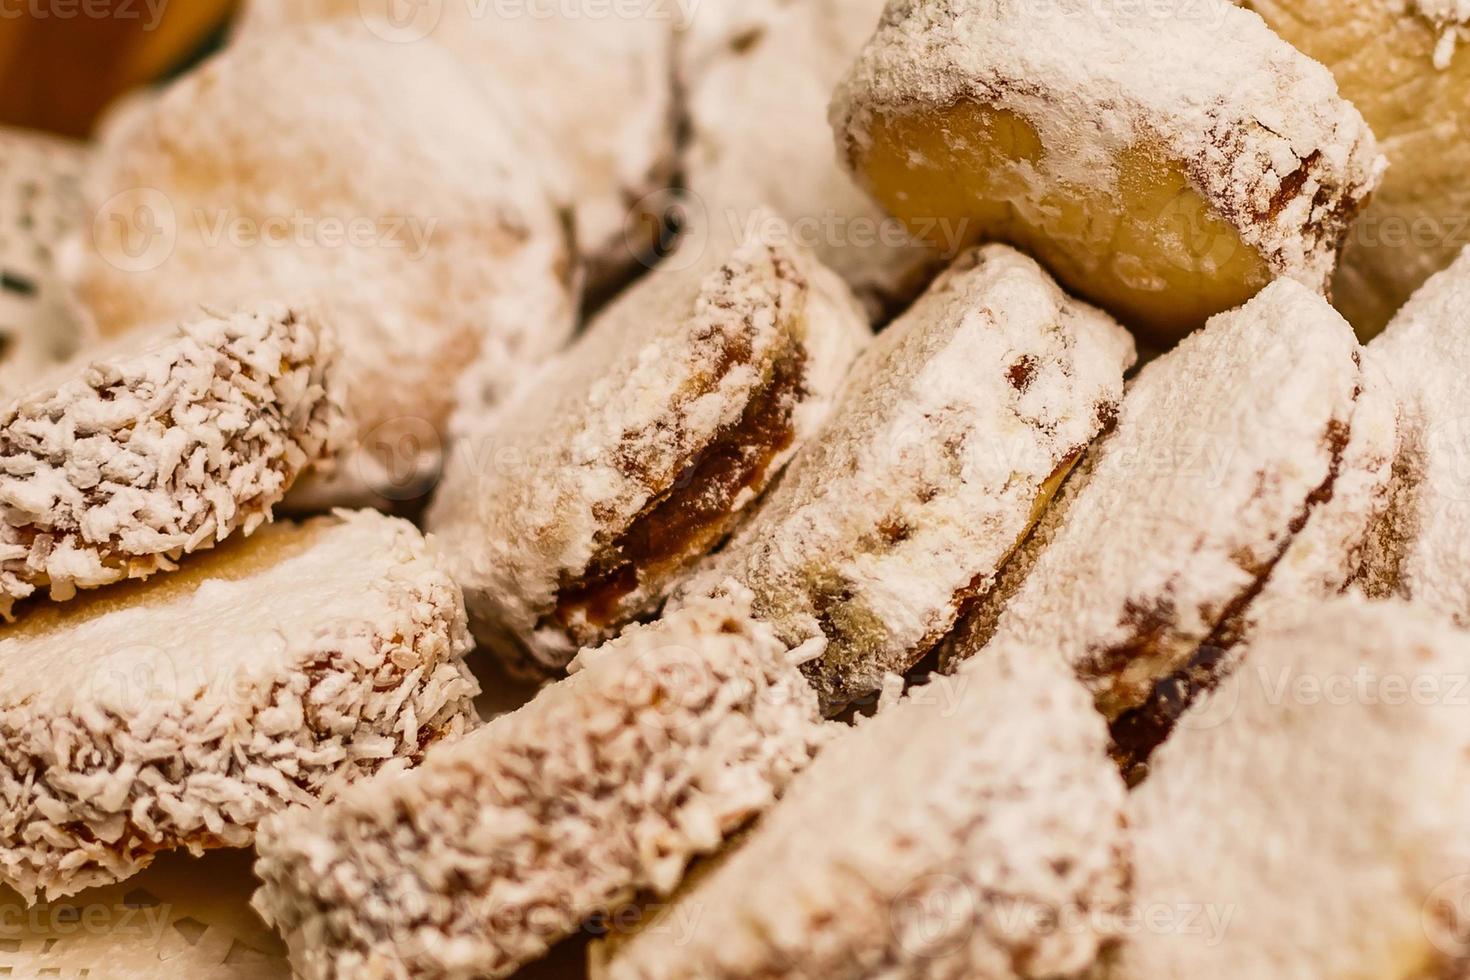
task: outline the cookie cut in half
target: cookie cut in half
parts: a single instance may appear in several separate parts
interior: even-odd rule
[[[1296,619],[1263,630],[1250,640],[1245,666],[1212,697],[1224,705],[1201,704],[1157,756],[1150,780],[1133,794],[1128,808],[1134,852],[1133,899],[1139,910],[1191,928],[1146,928],[1129,933],[1110,977],[1120,980],[1156,980],[1161,977],[1355,980],[1366,977],[1401,980],[1464,976],[1470,960],[1465,941],[1470,855],[1462,820],[1470,801],[1470,718],[1463,700],[1470,671],[1470,636],[1402,604],[1341,600],[1297,609]]]
[[[1470,147],[1460,135],[1470,130],[1470,44],[1470,5],[1463,0],[1249,0],[1243,4],[1261,15],[1283,38],[1333,71],[1343,95],[1359,108],[1387,153],[1390,165],[1380,188],[1349,236],[1333,286],[1334,301],[1363,336],[1377,334],[1428,276],[1448,266],[1470,239],[1470,187],[1463,177],[1470,165]]]
[[[703,0],[679,41],[679,71],[687,106],[689,133],[681,155],[683,180],[697,210],[713,225],[746,220],[754,206],[770,204],[789,220],[792,233],[841,275],[873,312],[895,309],[917,293],[941,264],[940,252],[923,247],[903,223],[888,215],[857,186],[834,157],[826,115],[831,94],[877,25],[885,0]],[[951,258],[958,243],[943,240]]]
[[[164,855],[141,874],[123,883],[89,889],[70,899],[37,905],[20,912],[19,897],[5,890],[0,897],[13,912],[0,953],[0,968],[17,977],[105,977],[109,980],[157,980],[161,977],[186,977],[190,980],[282,980],[290,975],[283,944],[248,906],[255,883],[251,871],[252,853],[245,851],[218,851],[198,860],[182,854]]]
[[[20,130],[0,129],[0,389],[10,391],[22,384],[27,375],[72,355],[79,341],[77,324],[68,313],[56,268],[58,247],[83,221],[81,178],[90,153],[83,144]]]
[[[1465,558],[1470,536],[1470,397],[1465,381],[1470,361],[1463,342],[1470,325],[1470,253],[1468,249],[1450,268],[1432,277],[1397,315],[1386,332],[1367,347],[1367,367],[1387,376],[1400,403],[1400,440],[1394,460],[1389,504],[1374,527],[1354,585],[1370,597],[1404,597],[1470,627],[1470,569]]]
[[[698,593],[732,577],[756,593],[756,609],[791,646],[805,645],[814,658],[804,667],[830,713],[879,691],[887,675],[904,673],[950,631],[967,602],[986,593],[997,571],[1025,536],[1078,456],[1115,416],[1134,351],[1130,335],[1106,315],[1065,295],[1036,263],[1003,245],[967,251],[858,361],[830,421],[796,459],[767,500],[684,593]]]
[[[41,608],[0,634],[0,877],[30,900],[40,891],[52,897],[131,876],[165,850],[248,846],[261,819],[292,804],[312,802],[391,760],[416,761],[430,743],[463,733],[474,721],[471,700],[479,688],[462,661],[470,646],[459,593],[418,532],[406,522],[364,512],[302,525],[278,525],[213,552],[160,581],[122,586],[64,605]]]
[[[1054,651],[1075,669],[1110,719],[1146,703],[1154,688],[1232,628],[1317,506],[1331,497],[1352,432],[1363,376],[1357,343],[1349,326],[1324,300],[1292,280],[1278,280],[1245,306],[1217,317],[1170,353],[1148,364],[1131,384],[1113,432],[1075,473],[1019,558],[952,637],[947,652],[950,662],[983,653],[988,641],[1015,635],[1036,648]]]
[[[433,978],[506,977],[576,929],[586,917],[617,907],[641,890],[665,895],[677,885],[691,857],[718,849],[725,836],[768,806],[828,738],[811,692],[771,631],[750,619],[747,597],[696,603],[652,625],[635,627],[599,650],[583,652],[571,677],[547,688],[531,703],[454,744],[432,751],[422,767],[357,785],[323,810],[295,810],[268,824],[260,839],[258,910],[288,938],[294,968],[307,980],[369,976]]]
[[[731,855],[631,939],[592,952],[596,980],[743,980],[754,976],[794,980],[899,980],[940,977],[1080,977],[1115,936],[1109,917],[1124,901],[1127,876],[1123,784],[1106,757],[1107,729],[1083,690],[1045,649],[1017,649],[967,668],[952,704],[939,681],[835,740]]]
[[[477,637],[519,671],[560,672],[580,647],[599,643],[636,618],[653,613],[680,576],[727,535],[740,515],[778,473],[797,446],[821,424],[846,369],[871,336],[865,319],[845,285],[806,254],[751,237],[708,270],[705,264],[652,274],[605,311],[571,350],[527,381],[514,400],[453,451],[427,520],[457,570]]]
[[[524,117],[542,174],[552,173],[553,189],[570,212],[577,248],[596,292],[628,275],[652,240],[640,237],[635,219],[643,199],[669,184],[675,168],[675,106],[674,36],[683,17],[681,4],[659,0],[623,0],[617,5],[534,3],[516,5],[457,0],[406,6],[394,0],[249,0],[237,36],[253,37],[301,23],[337,19],[365,20],[374,35],[397,44],[441,44],[460,58],[478,83],[513,101]]]
[[[182,326],[130,335],[47,371],[16,392],[0,412],[0,613],[9,616],[16,601],[47,589],[52,599],[67,600],[77,592],[169,569],[184,555],[211,547],[236,533],[249,534],[271,517],[272,509],[308,468],[331,457],[343,442],[342,402],[333,339],[318,319],[270,304],[256,312],[200,319]]]
[[[406,490],[391,467],[431,472],[467,366],[483,358],[493,365],[502,390],[566,343],[573,326],[562,225],[508,114],[492,103],[451,55],[432,43],[393,45],[346,23],[308,27],[238,43],[170,87],[109,139],[87,184],[97,216],[67,269],[81,303],[103,333],[111,334],[188,315],[202,304],[228,310],[264,299],[315,310],[338,330],[349,414],[364,448],[342,466],[336,499],[369,504]],[[422,459],[399,460],[392,454],[405,431],[422,444]]]
[[[1325,294],[1343,237],[1384,170],[1373,135],[1326,70],[1281,40],[1255,16],[1224,0],[1172,0],[1148,4],[1098,4],[1085,0],[1034,3],[1029,0],[891,0],[882,25],[836,96],[832,112],[839,152],[858,179],[889,210],[917,227],[939,220],[965,223],[970,239],[1003,239],[1032,253],[1070,290],[1164,341],[1180,338],[1214,314],[1243,303],[1276,277],[1289,277]]]

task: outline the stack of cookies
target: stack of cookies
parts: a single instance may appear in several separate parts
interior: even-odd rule
[[[155,978],[746,980],[1169,980],[1186,977],[1424,980],[1470,975],[1470,835],[1456,828],[1470,763],[1470,386],[1470,259],[1453,213],[1465,201],[1470,14],[1463,0],[1182,0],[1112,5],[1079,0],[773,0],[485,5],[252,1],[224,50],[160,91],[132,95],[89,146],[0,133],[0,842],[0,878],[27,927],[0,951],[0,972]],[[54,909],[117,911],[71,937]]]

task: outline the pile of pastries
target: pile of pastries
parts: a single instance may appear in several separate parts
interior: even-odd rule
[[[1470,569],[1470,0],[736,0],[531,3],[251,0],[222,51],[165,87],[128,96],[87,145],[0,131],[0,937],[0,973],[215,980],[591,977],[601,980],[1204,980],[1443,980],[1470,972]]]

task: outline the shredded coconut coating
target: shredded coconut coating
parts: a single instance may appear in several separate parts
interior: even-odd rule
[[[885,0],[703,0],[680,40],[678,60],[689,130],[681,156],[684,183],[707,220],[716,225],[747,220],[754,207],[769,204],[785,215],[805,245],[842,276],[874,312],[908,299],[934,271],[939,256],[910,240],[907,231],[861,191],[838,163],[831,142],[826,112],[831,93],[876,27]]]
[[[177,82],[105,144],[87,187],[98,220],[81,241],[67,270],[83,306],[106,334],[179,318],[204,305],[229,308],[266,299],[317,310],[340,334],[349,417],[370,449],[382,427],[412,422],[441,433],[459,393],[457,379],[480,357],[497,365],[502,388],[566,344],[573,326],[563,227],[513,122],[450,54],[434,44],[388,44],[355,22],[307,27],[240,42]],[[369,464],[353,461],[342,472],[355,475]]]
[[[0,638],[0,872],[30,902],[39,891],[53,897],[125,878],[146,868],[158,851],[248,846],[261,819],[288,806],[331,796],[344,782],[370,773],[389,760],[417,761],[433,741],[462,734],[474,721],[472,700],[479,688],[461,659],[470,649],[460,594],[419,533],[405,522],[363,512],[299,527],[282,525],[224,549],[155,584],[101,594],[83,603],[37,611]]]
[[[400,44],[439,43],[460,58],[479,83],[513,101],[524,117],[541,168],[571,215],[578,250],[596,282],[625,273],[637,256],[628,237],[628,218],[642,198],[668,185],[675,168],[675,126],[674,36],[682,14],[681,5],[660,0],[627,0],[613,5],[531,2],[512,4],[449,0],[409,9],[388,0],[249,0],[236,36],[250,38],[311,21],[375,18],[374,32]]]
[[[1113,980],[1155,980],[1166,977],[1272,980],[1425,980],[1463,976],[1470,963],[1463,940],[1470,852],[1462,822],[1470,800],[1470,723],[1463,700],[1470,671],[1470,637],[1401,604],[1339,600],[1300,608],[1295,619],[1263,631],[1250,641],[1246,665],[1214,697],[1225,704],[1202,704],[1161,752],[1148,782],[1133,794],[1128,809],[1135,851],[1133,899],[1139,908],[1193,914],[1196,929],[1138,929],[1124,943]]]
[[[1106,758],[1106,729],[1083,690],[1044,649],[1017,648],[966,668],[958,703],[948,704],[940,687],[920,689],[905,701],[833,742],[735,852],[645,930],[622,945],[600,971],[599,980],[872,980],[1076,977],[1086,970],[1112,936],[1108,916],[1124,899],[1127,860],[1122,817],[1125,788]]]
[[[503,978],[573,931],[588,915],[617,906],[641,889],[665,895],[677,884],[691,858],[717,849],[726,835],[770,805],[828,737],[813,696],[770,631],[749,618],[749,600],[735,597],[694,604],[649,627],[635,627],[599,650],[583,652],[571,677],[546,689],[529,705],[434,753],[415,772],[388,773],[348,791],[324,811],[293,811],[270,823],[261,835],[257,909],[289,938],[295,968],[306,978]]]
[[[81,197],[81,179],[90,151],[82,144],[20,130],[0,128],[0,391],[13,392],[31,374],[72,354],[79,341],[78,327],[66,309],[65,298],[56,274],[56,251],[61,242],[82,223],[85,212]]]
[[[333,369],[337,348],[322,323],[277,304],[255,312],[201,319],[164,332],[136,335],[53,369],[10,400],[0,416],[0,612],[8,617],[15,602],[45,588],[56,601],[69,599],[78,591],[171,569],[180,557],[212,546],[237,533],[250,534],[270,518],[274,507],[305,469],[330,457],[344,441],[340,387]]]
[[[1169,157],[1180,162],[1193,186],[1267,263],[1272,271],[1325,294],[1347,225],[1380,179],[1384,166],[1371,132],[1354,106],[1340,97],[1331,73],[1281,40],[1258,17],[1226,0],[1163,0],[1159,3],[1098,4],[1089,0],[1057,0],[1042,5],[1025,0],[892,0],[878,32],[836,94],[831,115],[841,155],[867,142],[874,119],[972,100],[1016,113],[1034,127],[1048,151],[1037,165],[1063,186],[1114,188],[1119,153],[1141,142],[1158,141]]]
[[[1470,545],[1470,473],[1465,468],[1466,448],[1470,441],[1470,396],[1465,381],[1470,365],[1463,339],[1470,326],[1470,253],[1468,249],[1450,268],[1430,279],[1401,311],[1384,334],[1367,348],[1367,366],[1387,376],[1400,402],[1400,441],[1393,468],[1390,504],[1376,525],[1358,585],[1371,596],[1398,596],[1421,604],[1470,627],[1470,568],[1465,561]]]
[[[684,593],[697,594],[732,576],[756,592],[756,608],[786,642],[821,655],[805,667],[829,712],[882,689],[886,673],[903,673],[953,627],[964,599],[986,592],[997,570],[1029,529],[1050,481],[1066,470],[1115,413],[1135,351],[1129,335],[1107,316],[1066,296],[1034,261],[1004,246],[989,246],[964,253],[911,310],[887,329],[856,366],[830,422],[798,457],[770,497]]]
[[[707,271],[705,263],[653,273],[604,311],[572,349],[521,388],[516,399],[454,449],[427,519],[464,587],[475,635],[519,670],[560,672],[581,645],[595,645],[622,624],[547,622],[562,588],[583,578],[597,554],[678,487],[679,479],[719,437],[737,428],[751,402],[771,384],[778,361],[801,354],[802,378],[792,419],[794,438],[730,504],[730,514],[738,515],[779,472],[798,445],[823,422],[842,376],[872,334],[846,287],[807,255],[753,236]],[[676,569],[646,569],[619,607],[634,616],[655,610],[687,563]]]
[[[1012,581],[980,605],[976,623],[993,625],[995,637],[1013,635],[1038,648],[1054,650],[1080,674],[1109,718],[1142,703],[1157,682],[1177,671],[1212,633],[1253,596],[1311,512],[1332,488],[1349,435],[1362,375],[1353,331],[1323,300],[1292,280],[1278,280],[1242,308],[1222,314],[1141,372],[1130,386],[1113,433],[1094,450],[1083,479],[1065,487],[1058,519],[1047,523],[1025,563],[1025,581]],[[982,651],[990,630],[965,626],[951,654],[955,660]]]

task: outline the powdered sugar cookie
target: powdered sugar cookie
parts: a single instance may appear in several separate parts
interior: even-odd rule
[[[1148,922],[1149,909],[1190,915],[1196,929],[1136,929],[1121,946],[1116,980],[1155,980],[1160,977],[1354,980],[1364,977],[1404,980],[1462,976],[1470,961],[1464,939],[1470,853],[1461,817],[1470,803],[1470,719],[1462,700],[1470,667],[1470,637],[1399,604],[1341,600],[1298,610],[1295,621],[1274,626],[1251,639],[1246,664],[1216,696],[1229,702],[1224,713],[1203,705],[1209,724],[1187,724],[1159,753],[1150,780],[1133,794],[1128,808],[1134,849],[1134,901]]]
[[[849,177],[834,157],[826,114],[831,94],[876,26],[885,0],[709,0],[698,5],[679,44],[679,69],[687,106],[689,132],[681,156],[684,183],[706,220],[716,225],[745,220],[753,207],[769,203],[789,219],[793,233],[846,280],[875,313],[915,294],[937,267],[941,257],[913,241],[903,224],[885,214]]]
[[[920,687],[912,699],[864,723],[828,747],[734,853],[641,932],[614,950],[593,952],[597,980],[739,980],[750,977],[835,980],[971,977],[1079,977],[1113,936],[1108,916],[1124,900],[1127,861],[1122,820],[1124,786],[1106,759],[1106,729],[1084,692],[1046,650],[1017,648],[966,668],[961,701],[946,711]]]
[[[1116,411],[1134,349],[1127,333],[1102,313],[1068,298],[1033,261],[1004,246],[990,246],[965,253],[906,314],[890,326],[854,369],[831,420],[796,459],[778,487],[686,592],[695,593],[733,577],[755,591],[757,613],[772,622],[784,641],[819,655],[805,667],[829,712],[881,689],[885,675],[905,672],[950,631],[967,600],[984,594],[998,569],[1027,532],[1071,466]]]
[[[1345,321],[1323,300],[1292,280],[1278,280],[1245,306],[1212,319],[1207,328],[1146,367],[1131,384],[1114,430],[1067,488],[1015,573],[1022,579],[1005,582],[955,634],[949,652],[956,659],[980,653],[990,639],[1015,634],[1037,648],[1055,650],[1078,672],[1110,719],[1145,702],[1156,684],[1187,664],[1220,627],[1230,625],[1256,594],[1316,505],[1330,498],[1351,433],[1362,373],[1357,342]]]
[[[478,356],[492,360],[509,379],[561,348],[572,328],[564,235],[532,160],[513,137],[515,126],[485,99],[454,57],[431,43],[392,46],[350,25],[325,25],[243,41],[174,85],[107,143],[89,185],[99,215],[69,271],[83,305],[108,334],[190,313],[202,303],[221,309],[262,299],[318,309],[341,336],[349,416],[370,451],[383,430],[408,425],[424,430],[425,456],[432,456],[456,400],[458,378]],[[370,491],[379,480],[379,457],[368,450],[342,468]]]
[[[520,669],[559,672],[581,645],[594,645],[633,619],[653,611],[683,572],[727,535],[737,518],[782,468],[796,446],[821,424],[842,375],[870,335],[852,296],[835,276],[802,253],[752,237],[706,272],[704,264],[652,274],[602,314],[569,352],[529,381],[510,404],[453,452],[428,519],[464,586],[475,634]]]
[[[56,272],[56,248],[82,221],[81,177],[89,151],[81,144],[17,130],[0,129],[0,389],[12,391],[29,375],[74,353],[79,340],[77,325],[67,310]]]
[[[468,729],[477,686],[461,659],[469,648],[459,593],[411,524],[365,512],[300,526],[279,525],[216,551],[157,583],[120,587],[71,604],[43,608],[0,632],[0,878],[30,900],[40,891],[51,897],[126,878],[142,869],[162,850],[248,846],[259,821],[275,811],[333,794],[341,782],[371,772],[390,760],[417,760],[429,744]]]
[[[673,57],[675,31],[687,5],[673,0],[624,0],[615,4],[569,0],[528,0],[522,3],[487,3],[482,0],[449,0],[407,8],[391,0],[250,0],[239,33],[248,37],[308,21],[336,19],[366,20],[372,32],[396,44],[439,43],[460,57],[482,85],[501,90],[524,112],[546,163],[556,166],[558,192],[571,212],[577,246],[596,290],[625,276],[649,242],[640,241],[630,217],[644,197],[667,186],[674,172],[676,114]]]
[[[289,939],[295,967],[304,978],[506,976],[571,932],[589,915],[617,906],[640,888],[665,894],[678,883],[690,858],[717,848],[726,834],[769,805],[827,737],[811,693],[771,632],[749,618],[748,596],[696,603],[649,627],[635,627],[602,649],[583,653],[571,677],[544,690],[532,703],[453,745],[435,750],[417,771],[382,776],[350,790],[322,811],[294,811],[267,825],[260,842],[258,909]]]
[[[166,330],[134,334],[50,370],[13,395],[0,414],[0,612],[8,617],[15,602],[43,589],[61,601],[77,592],[170,569],[181,556],[208,548],[237,533],[249,534],[270,518],[273,508],[309,466],[329,458],[343,442],[342,397],[334,367],[336,347],[320,322],[278,305],[225,318],[209,317]]]
[[[1334,301],[1363,336],[1377,334],[1426,278],[1449,265],[1470,239],[1470,189],[1464,179],[1470,152],[1460,135],[1470,129],[1470,55],[1462,41],[1470,40],[1470,6],[1462,0],[1250,0],[1247,4],[1285,39],[1332,70],[1343,92],[1361,111],[1389,156],[1390,166],[1382,184],[1348,238],[1333,288]]]
[[[1005,239],[1033,253],[1065,286],[1161,339],[1176,339],[1214,314],[1244,302],[1274,278],[1286,276],[1325,293],[1347,228],[1384,169],[1371,132],[1357,111],[1339,96],[1331,74],[1278,38],[1256,17],[1224,0],[1166,0],[1162,3],[1104,5],[1078,0],[1039,4],[1023,0],[893,0],[876,35],[837,94],[832,113],[840,153],[858,178],[891,212],[916,224],[938,218],[967,221],[970,236]]]

